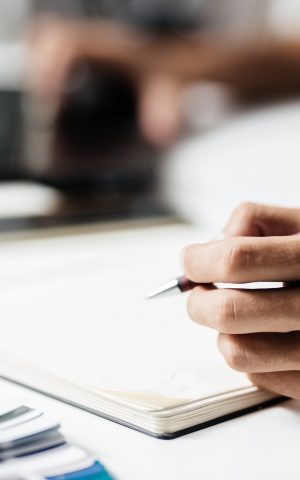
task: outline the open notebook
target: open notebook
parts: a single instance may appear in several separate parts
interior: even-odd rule
[[[274,394],[254,388],[245,376],[228,368],[217,350],[215,332],[195,324],[188,319],[183,295],[149,301],[145,299],[145,294],[160,283],[178,274],[178,259],[181,248],[187,243],[203,240],[199,232],[189,227],[177,225],[114,230],[107,233],[96,228],[90,231],[84,226],[79,231],[65,230],[55,236],[5,241],[0,242],[0,312],[1,324],[0,347],[0,375],[107,418],[157,437],[170,438],[211,424],[278,400]]]

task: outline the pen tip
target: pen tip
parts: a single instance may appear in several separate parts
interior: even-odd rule
[[[173,293],[177,291],[178,291],[178,283],[177,279],[173,279],[165,284],[149,292],[146,297],[147,299],[151,299],[165,294]]]

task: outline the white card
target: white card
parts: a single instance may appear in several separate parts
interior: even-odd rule
[[[74,446],[63,446],[34,455],[12,460],[5,463],[1,469],[0,480],[7,480],[11,478],[15,480],[44,478],[46,476],[57,476],[88,468],[93,465],[95,460],[87,453],[83,450]]]
[[[21,439],[44,432],[51,429],[58,428],[59,424],[57,420],[48,415],[45,414],[29,422],[19,425],[17,425],[12,428],[8,430],[0,431],[0,448],[6,448],[6,444],[15,442]]]
[[[43,416],[44,415],[42,411],[33,409],[27,412],[9,420],[5,421],[2,423],[0,423],[0,433],[5,430],[7,430],[17,426],[17,425],[21,425],[27,422]]]

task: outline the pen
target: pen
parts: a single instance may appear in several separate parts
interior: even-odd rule
[[[196,283],[188,279],[184,276],[175,278],[168,282],[153,290],[147,294],[146,298],[151,299],[158,296],[163,295],[174,293],[183,293],[188,291],[192,289],[197,286],[201,285],[200,283]],[[218,288],[225,288],[262,289],[269,289],[282,288],[287,285],[283,282],[265,282],[262,281],[258,282],[250,282],[241,284],[221,283],[212,284]]]
[[[157,288],[153,290],[147,294],[147,298],[150,299],[158,296],[163,295],[174,293],[183,293],[190,290],[199,284],[193,282],[184,276],[180,276],[180,277],[175,278]]]

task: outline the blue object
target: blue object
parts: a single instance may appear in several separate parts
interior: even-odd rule
[[[70,473],[57,476],[46,477],[46,480],[113,480],[111,476],[107,472],[104,467],[97,460],[92,466],[86,469],[75,472]]]

